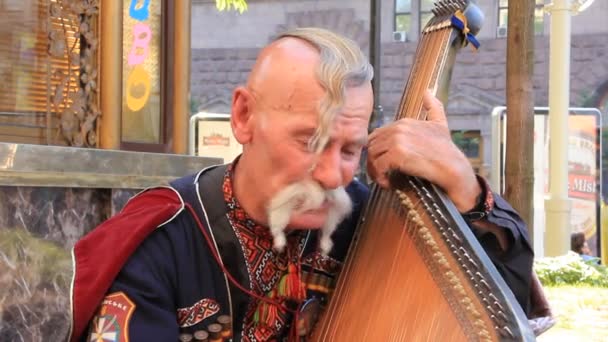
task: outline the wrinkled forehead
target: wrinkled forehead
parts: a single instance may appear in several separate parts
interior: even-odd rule
[[[314,119],[315,125],[323,124],[322,121],[326,124],[333,125],[336,120],[347,118],[350,121],[362,122],[365,126],[370,120],[373,108],[373,95],[370,83],[357,86],[347,87],[344,92],[340,106],[331,108],[329,112],[324,112],[324,106],[327,102],[329,97],[326,91],[318,84],[314,85],[300,83],[292,86],[284,91],[278,91],[268,96],[256,97],[258,108],[261,111],[268,114],[279,114],[277,115],[270,115],[279,120],[304,119],[309,120]]]
[[[256,89],[253,90],[254,97],[259,104],[266,108],[279,109],[284,111],[294,108],[302,108],[304,107],[318,109],[322,102],[336,97],[336,95],[342,98],[342,105],[348,109],[354,107],[368,107],[370,113],[373,106],[373,92],[370,81],[362,84],[352,85],[346,85],[340,94],[331,94],[315,79],[299,79],[289,83],[277,84],[267,91],[261,92]]]
[[[273,85],[271,89],[260,93],[254,91],[254,96],[256,100],[256,104],[260,110],[274,112],[287,113],[318,112],[321,103],[326,96],[326,92],[320,84],[315,80],[298,79],[293,82]]]

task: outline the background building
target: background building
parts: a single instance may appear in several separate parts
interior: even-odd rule
[[[232,11],[218,14],[215,10],[215,2],[211,0],[193,0],[192,22],[191,94],[193,111],[229,112],[232,87],[244,82],[259,49],[280,32],[289,28],[303,26],[320,26],[339,32],[355,40],[367,52],[370,44],[370,0],[249,0],[249,10],[242,14]],[[491,161],[490,138],[491,130],[490,113],[494,107],[506,105],[506,86],[507,0],[476,1],[486,16],[484,25],[478,36],[482,46],[477,53],[468,48],[462,50],[458,55],[451,84],[448,105],[449,124],[474,164],[482,174],[487,174]],[[381,39],[380,102],[386,119],[392,118],[403,90],[421,30],[431,14],[433,0],[379,0],[381,4]],[[571,106],[599,107],[605,115],[608,110],[608,24],[605,19],[608,15],[608,1],[596,1],[591,8],[572,19]],[[548,106],[549,38],[549,17],[543,10],[543,0],[536,0],[535,26],[537,37],[535,46],[534,85],[536,106]]]

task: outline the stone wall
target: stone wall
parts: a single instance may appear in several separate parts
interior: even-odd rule
[[[221,163],[218,159],[191,156],[49,146],[10,144],[0,142],[0,288],[3,296],[0,302],[0,341],[64,341],[69,328],[70,310],[70,288],[72,277],[72,265],[71,250],[76,241],[123,208],[127,200],[142,189],[165,184],[173,179],[193,173],[211,165]]]
[[[259,48],[266,44],[273,35],[294,23],[300,26],[318,26],[331,28],[340,31],[344,28],[355,35],[357,31],[361,32],[361,28],[367,29],[369,25],[369,0],[258,0],[248,1],[249,6],[247,12],[240,14],[235,11],[217,12],[214,1],[200,1],[194,0],[192,8],[192,48],[196,49],[201,48],[207,49],[222,48]]]
[[[448,112],[449,116],[462,115],[488,115],[493,107],[505,104],[506,80],[506,39],[483,40],[481,48],[477,53],[466,47],[458,54],[450,90],[450,97],[457,100],[448,104]],[[198,110],[229,112],[232,89],[236,86],[245,82],[259,49],[248,48],[246,49],[193,49],[192,56],[191,93],[198,104]],[[596,34],[584,36],[575,36],[572,40],[571,65],[571,102],[572,106],[595,105],[587,102],[601,86],[608,82],[608,34]],[[381,104],[387,113],[394,113],[406,81],[417,43],[409,43],[388,43],[382,45],[381,72]],[[535,46],[534,85],[536,106],[548,106],[549,37],[538,37]]]
[[[64,341],[69,329],[70,307],[70,287],[72,276],[72,262],[70,252],[76,241],[123,207],[127,199],[134,194],[135,190],[52,187],[0,186],[0,275],[0,287],[4,290],[5,298],[0,306],[0,341]]]
[[[69,250],[79,238],[87,233],[95,226],[109,217],[111,211],[110,190],[102,189],[59,188],[39,187],[20,187],[0,186],[0,229],[23,229],[35,236],[55,243]]]

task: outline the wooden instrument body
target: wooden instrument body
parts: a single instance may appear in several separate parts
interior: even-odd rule
[[[380,206],[391,204],[390,210],[383,210],[383,217],[374,221],[362,216],[359,233],[351,247],[351,254],[357,256],[356,261],[345,265],[330,305],[319,320],[327,329],[318,327],[311,341],[532,341],[534,336],[518,303],[470,230],[459,228],[467,226],[449,199],[438,189],[426,181],[408,176],[396,175],[397,191],[380,190],[375,192],[376,198],[371,199],[368,209],[373,209],[374,204]]]
[[[453,204],[441,190],[426,181],[396,173],[391,176],[391,190],[381,189],[374,184],[367,207],[363,214],[333,295],[315,328],[311,341],[528,341],[535,339],[524,313],[514,296]],[[422,111],[422,101],[409,101],[410,98],[420,97],[424,89],[434,89],[437,97],[446,103],[453,62],[458,49],[463,46],[463,34],[450,28],[445,18],[437,17],[434,28],[432,21],[425,29],[429,34],[433,30],[442,30],[435,39],[437,44],[420,44],[396,119],[403,117],[404,113],[419,118]],[[447,3],[470,8],[464,1],[441,1]],[[415,79],[414,74],[425,73],[425,80]]]

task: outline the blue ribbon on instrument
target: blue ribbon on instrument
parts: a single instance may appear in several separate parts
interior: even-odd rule
[[[472,33],[471,33],[467,23],[467,18],[461,10],[459,10],[453,14],[451,18],[451,24],[458,29],[463,33],[467,42],[471,44],[474,50],[476,50],[480,47],[480,43]]]

